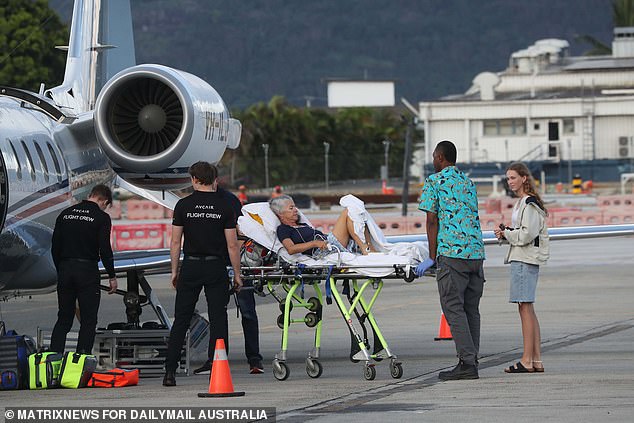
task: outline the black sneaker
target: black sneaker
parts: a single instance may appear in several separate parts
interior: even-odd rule
[[[176,386],[175,375],[175,371],[173,370],[166,370],[163,381],[163,386],[169,387],[174,386]]]
[[[259,363],[252,364],[250,367],[250,374],[263,374],[264,372],[263,366],[261,362],[257,362]]]
[[[212,362],[208,361],[206,361],[202,366],[198,368],[193,371],[193,374],[197,375],[204,374],[210,374],[212,365]]]
[[[477,369],[476,365],[468,364],[460,361],[456,367],[449,371],[444,371],[439,373],[438,378],[444,381],[453,380],[479,379],[478,369]]]

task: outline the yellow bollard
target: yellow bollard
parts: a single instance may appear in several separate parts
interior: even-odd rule
[[[582,180],[579,174],[576,174],[572,181],[572,193],[575,194],[581,194],[582,192]]]

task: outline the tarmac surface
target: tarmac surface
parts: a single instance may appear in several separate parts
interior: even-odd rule
[[[485,267],[486,285],[481,304],[482,326],[480,380],[442,382],[436,377],[439,371],[452,368],[457,361],[453,341],[433,341],[438,332],[440,311],[435,280],[426,276],[408,284],[400,280],[387,280],[373,311],[390,348],[403,363],[404,374],[401,379],[391,379],[387,359],[376,364],[376,380],[366,381],[363,376],[363,365],[348,360],[350,341],[348,330],[334,304],[325,306],[320,360],[325,370],[319,379],[310,379],[305,372],[305,357],[312,348],[313,331],[301,324],[291,325],[288,358],[290,377],[285,381],[276,381],[271,370],[271,361],[280,348],[281,332],[275,324],[279,310],[270,297],[257,298],[261,330],[261,351],[265,359],[265,374],[250,375],[244,358],[241,326],[233,308],[229,311],[230,331],[230,366],[235,390],[247,392],[243,398],[198,398],[196,393],[208,391],[208,376],[178,376],[176,388],[162,387],[160,378],[142,378],[139,386],[119,389],[99,389],[24,391],[0,391],[0,407],[26,406],[59,407],[276,407],[278,422],[437,422],[538,422],[634,422],[634,237],[551,242],[551,261],[541,269],[535,308],[541,325],[543,358],[545,370],[544,374],[504,374],[503,369],[520,359],[522,343],[517,306],[508,303],[508,267],[501,264],[507,247],[488,246]],[[19,332],[35,335],[37,326],[53,327],[56,316],[56,296],[52,294],[0,303],[0,319]],[[121,298],[103,295],[100,312],[100,325],[125,319]],[[154,276],[149,279],[163,304],[172,316],[174,293],[166,276]],[[201,299],[197,308],[206,309]],[[144,313],[142,321],[152,317]]]

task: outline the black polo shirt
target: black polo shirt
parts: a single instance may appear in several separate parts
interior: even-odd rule
[[[54,263],[58,268],[60,260],[69,259],[78,259],[94,261],[96,264],[100,259],[111,278],[115,277],[112,247],[110,243],[111,221],[110,216],[99,208],[98,204],[92,201],[85,200],[64,210],[57,218],[53,234],[51,251]]]
[[[191,195],[179,200],[174,209],[172,225],[183,227],[184,240],[183,251],[184,255],[199,256],[207,256],[228,257],[224,229],[236,229],[236,217],[228,201],[219,192],[194,191]]]

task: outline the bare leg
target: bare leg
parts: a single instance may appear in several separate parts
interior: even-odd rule
[[[337,220],[333,229],[332,232],[339,241],[344,247],[348,244],[349,240],[352,238],[355,243],[359,246],[365,256],[367,253],[366,249],[366,245],[357,235],[354,230],[354,222],[349,218],[347,210],[348,209],[344,209]]]
[[[540,326],[535,312],[534,311],[534,307],[531,307],[534,323],[535,330],[534,330],[533,353],[533,366],[537,369],[543,369],[543,365],[541,357],[541,339]]]
[[[539,350],[539,327],[532,303],[520,303],[518,304],[521,321],[523,340],[523,354],[521,360],[522,364],[527,368],[533,367],[533,361],[541,359],[534,356],[536,349]]]

